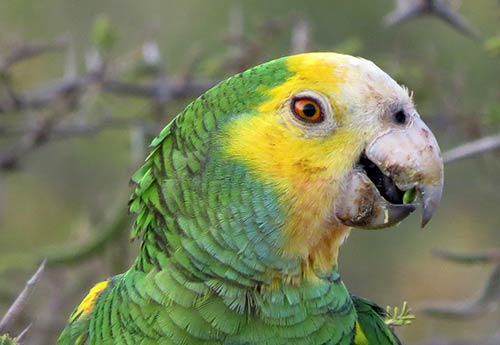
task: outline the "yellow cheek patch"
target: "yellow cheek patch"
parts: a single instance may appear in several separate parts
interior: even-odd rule
[[[291,95],[304,90],[312,90],[324,94],[330,101],[334,109],[336,120],[346,114],[339,112],[339,107],[333,97],[339,93],[343,79],[342,73],[334,71],[331,63],[317,61],[323,54],[291,57],[287,63],[290,70],[297,72],[284,83],[266,92],[270,96],[268,100],[257,106],[255,112],[232,120],[224,132],[223,147],[228,156],[245,163],[262,182],[272,184],[289,213],[284,236],[288,240],[283,252],[285,256],[299,256],[306,259],[314,248],[319,248],[318,243],[326,236],[332,236],[332,224],[325,220],[330,218],[333,207],[334,196],[338,191],[340,179],[353,167],[363,148],[363,138],[360,132],[342,126],[323,136],[308,136],[306,130],[295,125],[287,118],[283,105]],[[332,248],[323,248],[334,254],[326,253],[316,256],[327,262],[320,264],[325,267],[336,263],[336,248],[339,244],[336,239],[330,238],[328,242],[332,244]]]
[[[91,311],[95,304],[97,298],[100,294],[108,285],[108,281],[106,280],[98,283],[92,287],[88,294],[87,294],[78,307],[75,312],[71,315],[70,319],[70,323]]]
[[[300,129],[283,119],[280,115],[271,113],[259,113],[246,115],[234,120],[227,128],[224,147],[227,154],[247,163],[266,180],[272,180],[286,187],[291,184],[297,186],[306,182],[312,182],[319,179],[325,182],[331,182],[333,177],[339,170],[344,171],[351,168],[353,163],[349,158],[353,156],[359,156],[359,152],[353,152],[353,148],[360,142],[355,133],[345,129],[339,129],[334,134],[324,137],[309,137]]]
[[[329,53],[317,53],[289,57],[286,63],[290,71],[295,73],[285,82],[271,90],[260,90],[269,95],[269,99],[256,107],[256,112],[233,120],[224,139],[227,153],[249,163],[267,179],[271,178],[280,182],[286,181],[295,185],[321,178],[331,181],[336,171],[339,175],[352,167],[353,161],[349,158],[359,156],[360,134],[346,128],[335,129],[333,133],[320,137],[308,136],[304,129],[299,128],[290,122],[282,113],[290,111],[282,106],[291,95],[304,90],[313,90],[326,96],[334,108],[334,116],[337,123],[345,114],[338,102],[345,79],[345,68],[335,68],[335,66],[348,63],[348,57]]]

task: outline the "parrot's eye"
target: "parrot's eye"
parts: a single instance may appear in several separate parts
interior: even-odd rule
[[[404,110],[399,110],[393,114],[393,118],[395,123],[403,125],[406,124],[407,120],[407,116]]]
[[[284,110],[283,113],[294,125],[302,129],[303,135],[320,137],[329,135],[337,126],[334,116],[334,110],[328,98],[321,93],[311,90],[304,90],[293,95],[286,100],[285,107],[280,108]]]
[[[292,111],[296,117],[300,120],[311,123],[315,123],[322,122],[324,118],[322,109],[320,105],[314,98],[310,97],[295,97],[291,104]]]

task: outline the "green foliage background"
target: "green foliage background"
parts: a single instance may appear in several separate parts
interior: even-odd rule
[[[494,0],[452,1],[479,30],[484,41],[475,41],[461,35],[435,17],[418,18],[399,27],[385,29],[381,19],[394,7],[391,0],[342,1],[248,0],[239,2],[243,11],[245,36],[261,48],[251,61],[257,63],[290,53],[290,28],[299,17],[309,21],[312,42],[309,50],[337,51],[367,57],[413,91],[419,112],[434,132],[443,150],[484,135],[496,133],[500,130],[500,56],[497,41],[500,34],[500,5]],[[124,206],[129,192],[128,179],[139,162],[131,162],[129,129],[107,130],[95,136],[53,142],[32,153],[22,161],[21,169],[0,175],[0,311],[4,310],[35,266],[36,259],[62,247],[73,247],[86,242],[113,213]],[[405,299],[413,306],[436,301],[461,301],[477,293],[488,275],[489,268],[457,266],[432,257],[431,248],[443,248],[466,252],[488,248],[500,248],[500,189],[499,185],[500,165],[498,152],[485,155],[448,165],[445,170],[446,183],[441,208],[426,230],[419,230],[417,217],[413,216],[395,229],[384,231],[355,231],[341,250],[341,270],[345,283],[355,293],[384,304],[399,304]],[[83,56],[93,43],[90,37],[96,17],[104,13],[108,16],[116,34],[116,43],[107,53],[117,65],[129,56],[146,40],[154,38],[159,44],[168,74],[175,75],[185,70],[187,58],[195,48],[201,51],[201,61],[193,76],[223,78],[231,73],[220,66],[227,56],[228,15],[235,2],[227,0],[140,1],[128,0],[88,1],[41,0],[0,1],[0,56],[6,54],[14,42],[50,40],[64,33],[70,33],[74,39],[79,71],[83,72]],[[43,344],[52,339],[71,309],[91,285],[125,267],[122,250],[109,248],[106,253],[83,264],[51,270],[37,289],[25,318],[35,323],[30,343]],[[499,310],[478,319],[465,321],[432,319],[418,314],[414,325],[401,330],[402,339],[415,344],[432,337],[472,338],[495,333],[500,323]],[[15,67],[16,87],[28,90],[60,77],[65,63],[63,54],[48,54]],[[90,118],[109,114],[125,118],[143,117],[151,110],[147,101],[107,95],[94,99],[89,111]],[[165,123],[188,103],[188,99],[170,104],[160,120]],[[0,135],[0,147],[6,147],[10,140]],[[283,30],[270,30],[270,24],[285,26]]]

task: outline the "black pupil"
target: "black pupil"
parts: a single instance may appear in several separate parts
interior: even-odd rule
[[[394,119],[396,123],[401,124],[405,124],[406,120],[406,115],[404,111],[402,109],[394,114]]]
[[[317,114],[317,110],[315,106],[311,103],[306,103],[303,107],[302,111],[305,117],[313,117]]]

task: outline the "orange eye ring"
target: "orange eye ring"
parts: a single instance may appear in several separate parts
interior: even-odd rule
[[[322,109],[320,105],[314,98],[308,97],[298,97],[293,99],[291,105],[292,111],[296,117],[300,120],[304,122],[311,123],[316,123],[323,122],[324,118]]]

